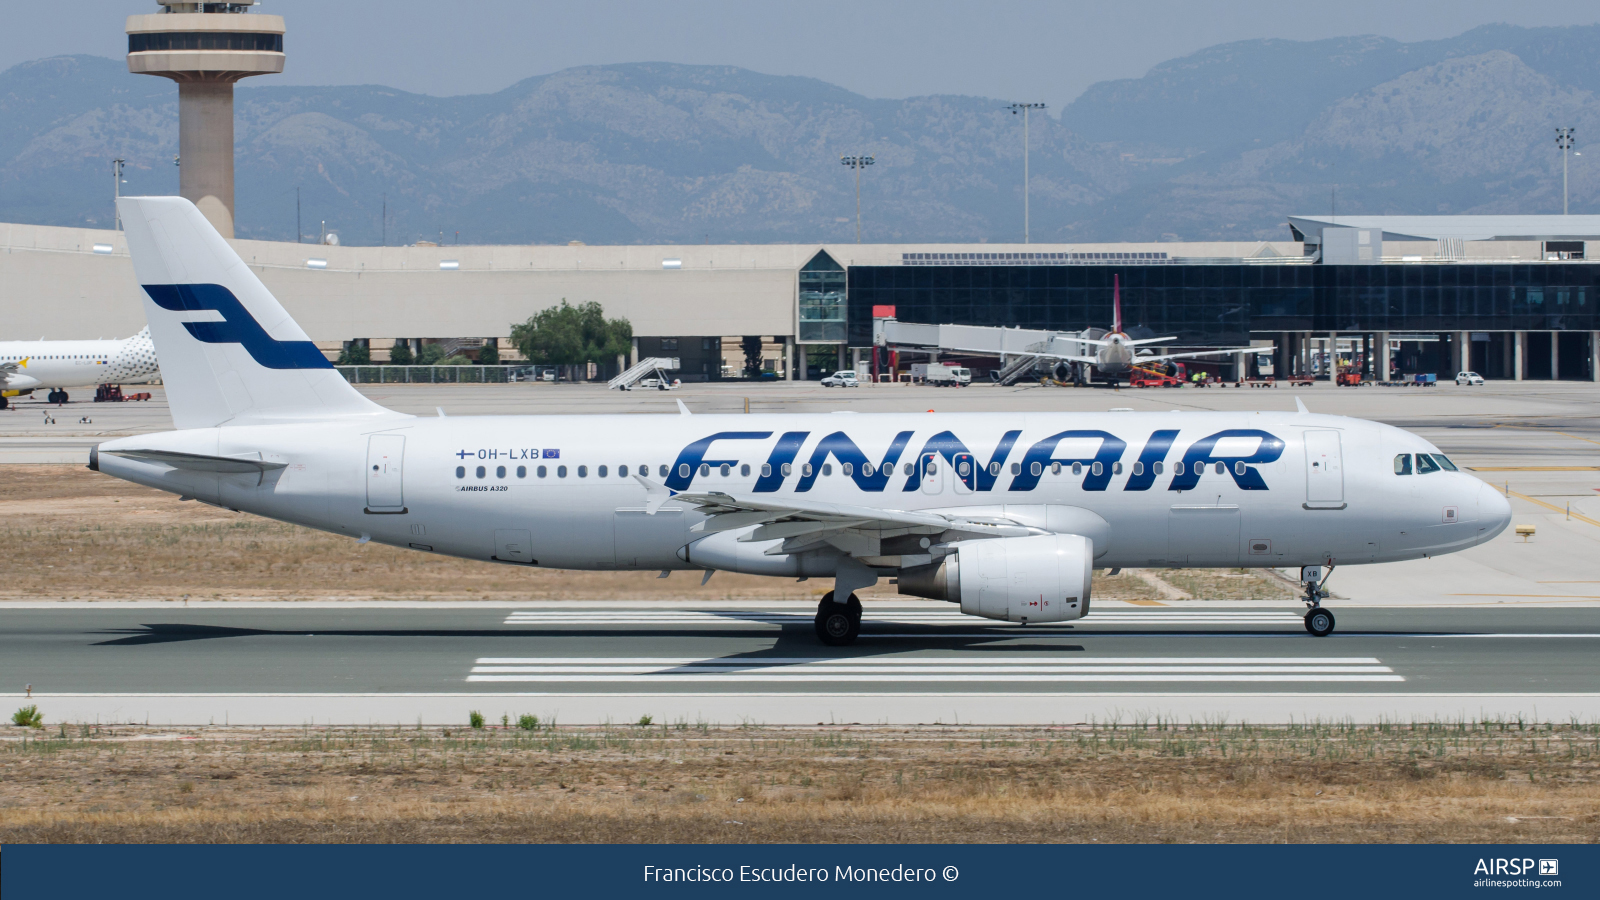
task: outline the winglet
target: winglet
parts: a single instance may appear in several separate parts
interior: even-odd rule
[[[679,409],[680,415],[687,416],[691,415],[690,411],[681,399],[674,398]]]
[[[1309,414],[1309,410],[1297,394],[1295,401],[1298,413],[1303,414]]]
[[[665,502],[671,498],[673,492],[666,487],[643,476],[637,474],[632,477],[644,486],[647,492],[647,499],[645,510],[648,515],[654,515]]]

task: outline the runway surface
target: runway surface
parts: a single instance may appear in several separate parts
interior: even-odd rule
[[[529,712],[573,724],[637,719],[812,724],[818,721],[906,724],[934,722],[1069,723],[1158,716],[1178,721],[1240,721],[1524,718],[1559,721],[1600,719],[1600,612],[1593,609],[1339,609],[1339,631],[1325,639],[1306,634],[1297,609],[1139,608],[1110,603],[1081,622],[1025,628],[966,617],[939,603],[869,606],[859,642],[850,648],[825,648],[815,639],[809,611],[797,604],[756,608],[592,605],[511,609],[451,605],[444,608],[306,607],[284,604],[229,608],[8,608],[0,611],[0,685],[30,685],[49,721],[149,721],[153,724],[452,723],[478,708],[491,717]]]

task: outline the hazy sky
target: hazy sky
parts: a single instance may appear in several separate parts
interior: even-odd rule
[[[1139,76],[1156,63],[1222,42],[1267,37],[1306,40],[1353,34],[1376,34],[1407,41],[1453,36],[1483,23],[1506,22],[1528,26],[1600,22],[1600,4],[1590,0],[1448,0],[1345,0],[1333,3],[1286,3],[1281,0],[1066,2],[919,0],[764,2],[760,0],[571,0],[559,3],[524,0],[268,0],[257,9],[286,17],[288,63],[284,75],[254,80],[282,84],[379,84],[435,95],[493,92],[524,78],[580,65],[646,61],[734,65],[766,73],[816,77],[872,97],[895,98],[936,93],[972,94],[1012,100],[1044,100],[1056,111],[1095,81]],[[7,4],[7,27],[0,31],[0,68],[56,54],[125,55],[124,15],[158,11],[155,0],[73,0]]]

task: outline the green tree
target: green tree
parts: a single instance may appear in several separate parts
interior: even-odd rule
[[[760,336],[744,336],[740,344],[744,355],[744,377],[751,379],[759,379],[762,374],[762,340]]]
[[[444,355],[443,349],[438,343],[424,344],[416,356],[416,364],[429,366],[437,365]]]
[[[486,341],[478,353],[477,362],[482,365],[499,365],[501,361],[498,346],[496,342]]]
[[[352,341],[347,343],[341,352],[336,363],[338,365],[371,365],[370,349],[358,341]]]
[[[414,355],[411,350],[408,341],[404,339],[397,339],[390,353],[390,364],[399,366],[410,365],[414,363]]]
[[[629,354],[633,334],[630,322],[624,318],[606,319],[602,305],[593,301],[573,307],[563,298],[559,306],[548,308],[511,328],[511,342],[530,363],[538,365],[575,365],[592,362],[602,364],[612,362],[617,356]]]

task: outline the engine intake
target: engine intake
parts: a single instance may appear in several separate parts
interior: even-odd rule
[[[1093,542],[1081,535],[1057,534],[969,541],[960,544],[940,562],[901,570],[898,579],[899,593],[960,603],[962,613],[1015,622],[1052,622],[1080,618],[1089,612],[1093,565]]]

